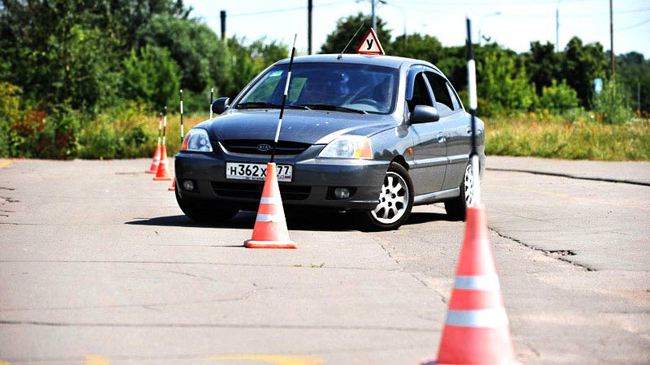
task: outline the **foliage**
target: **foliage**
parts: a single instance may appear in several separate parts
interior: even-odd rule
[[[601,93],[594,96],[594,109],[598,112],[603,122],[612,124],[625,122],[631,118],[633,113],[629,107],[629,98],[627,94],[627,91],[621,83],[615,79],[605,81]]]
[[[194,20],[178,18],[168,15],[157,15],[138,33],[138,47],[142,47],[148,44],[168,49],[171,56],[178,65],[181,73],[181,87],[195,92],[202,92],[208,87],[214,85],[220,89],[226,88],[232,79],[228,61],[226,46],[207,25]]]
[[[544,87],[551,87],[556,80],[560,72],[560,65],[561,53],[556,53],[554,44],[548,42],[544,45],[537,41],[530,42],[530,51],[525,54],[525,63],[530,79],[535,85],[537,93],[541,95]]]
[[[588,107],[594,93],[593,88],[593,80],[596,78],[605,78],[607,67],[607,59],[603,51],[603,47],[598,43],[584,45],[579,38],[573,37],[568,43],[565,49],[561,62],[560,74],[562,79],[566,79],[568,84],[576,91],[583,107]]]
[[[527,156],[550,158],[602,160],[609,161],[644,160],[650,160],[650,119],[639,120],[617,125],[606,124],[598,121],[594,113],[582,113],[577,118],[563,117],[556,117],[542,112],[516,116],[508,118],[499,117],[486,120],[486,153],[492,155]]]
[[[539,104],[541,108],[552,110],[552,111],[562,113],[567,110],[578,106],[579,102],[576,91],[566,84],[566,80],[562,80],[562,83],[558,85],[556,80],[552,79],[550,87],[543,86],[541,96],[539,99]]]
[[[179,89],[178,66],[171,58],[168,49],[146,46],[140,50],[139,57],[133,49],[130,56],[125,61],[125,69],[123,77],[123,84],[124,96],[129,99],[137,101],[141,103],[150,103],[157,110],[162,110],[164,106],[170,105],[178,98],[177,94]]]
[[[338,20],[334,31],[327,36],[326,41],[321,47],[320,53],[328,53],[337,54],[342,52],[349,41],[349,46],[344,53],[355,53],[357,47],[361,42],[367,31],[372,25],[372,21],[371,16],[359,13],[355,16],[349,16]],[[389,44],[391,39],[391,34],[390,30],[386,29],[386,24],[380,17],[376,18],[377,27],[376,32],[382,44]],[[364,26],[360,30],[359,30],[363,23]],[[358,29],[359,32],[354,36]]]
[[[508,53],[495,46],[485,53],[483,61],[477,65],[477,72],[482,76],[477,86],[479,95],[482,95],[484,99],[489,101],[483,113],[487,115],[501,114],[509,111],[526,110],[535,102],[535,92],[526,75],[525,67],[520,59],[508,56]]]
[[[234,36],[227,41],[232,62],[231,67],[233,80],[229,87],[223,89],[222,95],[234,98],[256,75],[275,62],[288,57],[286,45],[273,41],[266,44],[264,38],[248,44],[245,38],[238,38]]]
[[[445,54],[444,49],[442,45],[437,38],[429,35],[420,35],[419,33],[415,33],[406,37],[403,35],[398,36],[394,41],[387,46],[385,50],[388,54],[410,58],[423,59],[435,64],[438,64]]]

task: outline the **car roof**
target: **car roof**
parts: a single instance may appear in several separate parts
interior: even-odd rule
[[[317,55],[294,57],[294,63],[339,63],[362,64],[374,65],[395,68],[409,67],[413,65],[425,65],[433,68],[439,71],[437,67],[426,61],[393,56],[377,55],[345,54],[339,59],[339,54],[321,54]],[[280,65],[289,63],[289,58],[276,62],[276,65]]]

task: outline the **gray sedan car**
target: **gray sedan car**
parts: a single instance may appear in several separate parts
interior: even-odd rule
[[[471,204],[474,187],[469,159],[471,130],[470,119],[452,85],[439,69],[428,62],[398,57],[350,55],[297,56],[294,61],[284,116],[275,157],[282,200],[285,207],[317,207],[348,211],[356,218],[360,228],[371,230],[396,229],[406,221],[414,205],[443,202],[451,219],[464,219],[466,205]],[[176,196],[179,206],[188,217],[198,222],[214,222],[230,218],[240,210],[255,210],[258,205],[276,131],[289,65],[288,59],[273,64],[259,75],[231,102],[226,98],[217,99],[211,107],[218,117],[199,124],[187,133],[181,152],[175,156]],[[481,171],[484,166],[484,123],[477,119],[477,126]]]

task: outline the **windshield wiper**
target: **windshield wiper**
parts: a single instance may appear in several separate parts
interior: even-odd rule
[[[277,104],[265,102],[247,102],[243,103],[240,103],[236,106],[239,108],[279,108],[282,106]]]
[[[329,110],[334,111],[349,112],[363,114],[367,114],[367,112],[363,110],[361,110],[349,108],[333,105],[325,104],[302,104],[300,105],[295,105],[298,106],[307,107],[307,108],[315,110]]]
[[[246,103],[242,103],[238,104],[238,107],[251,109],[254,108],[281,108],[281,105],[276,104],[267,102],[244,102]],[[284,106],[287,107],[285,108],[307,110],[310,108],[304,105],[290,105],[288,104]]]

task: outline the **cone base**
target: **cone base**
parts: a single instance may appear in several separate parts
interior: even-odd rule
[[[256,241],[249,239],[244,241],[244,246],[248,248],[269,249],[297,249],[296,243],[289,241]]]
[[[426,360],[428,361],[421,362],[420,365],[521,365],[521,363],[514,361],[515,362],[503,363],[497,363],[499,364],[491,363],[471,364],[448,364],[438,363],[434,360]]]
[[[156,174],[157,172],[157,170],[153,171],[155,170],[147,170],[149,171],[145,171],[145,173],[150,174]]]
[[[170,187],[169,189],[168,187],[168,191],[175,191],[175,188],[174,187]]]
[[[172,178],[170,177],[154,177],[153,180],[156,181],[172,181]]]

